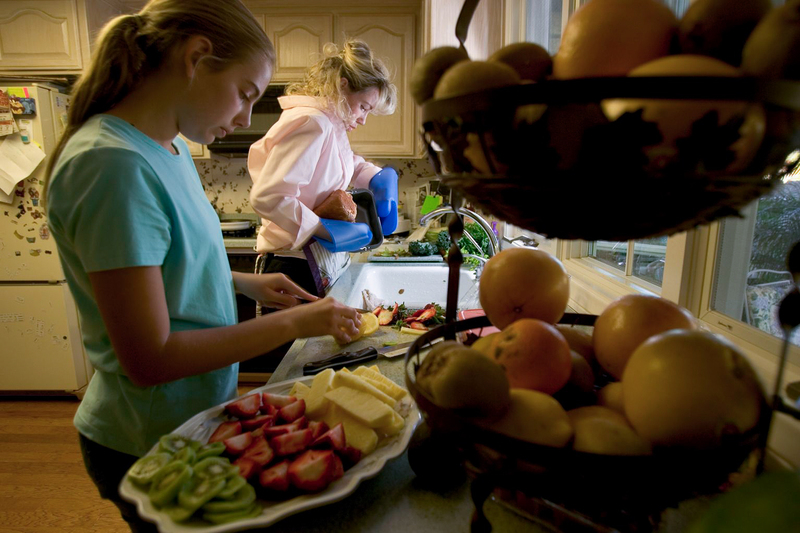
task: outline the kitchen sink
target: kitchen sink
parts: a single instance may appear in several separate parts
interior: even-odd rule
[[[445,308],[449,273],[449,266],[441,264],[396,264],[374,263],[353,263],[334,285],[329,295],[352,307],[360,308],[365,307],[361,292],[366,289],[374,296],[388,303],[404,303],[409,310],[421,308],[430,303],[436,303]],[[459,273],[458,310],[465,309],[479,308],[478,283],[475,272],[462,268]]]

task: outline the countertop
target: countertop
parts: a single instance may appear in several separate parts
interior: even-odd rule
[[[364,481],[355,492],[342,501],[300,513],[270,526],[269,530],[276,533],[301,531],[334,533],[367,532],[403,533],[420,531],[443,532],[468,532],[473,509],[468,482],[445,492],[435,492],[424,487],[417,481],[405,453],[388,463],[375,478]],[[304,364],[338,352],[343,349],[329,336],[296,341],[268,382],[273,383],[301,377]],[[483,508],[497,533],[512,532],[541,532],[545,530],[530,522],[521,518],[493,501],[488,501]],[[372,345],[381,346],[386,342],[407,342],[415,339],[416,335],[404,334],[385,326],[371,336],[348,345],[346,350],[356,350]],[[381,357],[367,365],[377,364],[383,374],[404,387],[404,356],[389,359]]]

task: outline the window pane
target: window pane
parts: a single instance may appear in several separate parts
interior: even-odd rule
[[[786,257],[792,245],[800,240],[800,181],[789,181],[780,188],[745,210],[743,219],[726,219],[722,225],[711,308],[782,339],[782,332],[776,316],[777,307],[781,299],[792,286],[791,275],[787,272]],[[792,338],[793,344],[800,345],[800,332],[796,332]]]
[[[634,261],[632,273],[633,276],[654,284],[660,287],[662,286],[666,252],[667,236],[635,241],[634,246]]]
[[[621,241],[597,241],[589,243],[589,256],[594,258],[603,263],[621,271],[625,272],[625,265],[627,254],[627,242]]]
[[[562,0],[527,0],[526,35],[526,41],[538,44],[547,50],[551,55],[556,53],[560,44],[561,34],[562,4]]]

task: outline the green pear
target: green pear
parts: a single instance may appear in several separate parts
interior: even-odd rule
[[[771,0],[698,0],[691,4],[679,22],[678,39],[680,53],[712,56],[736,67],[741,63],[742,49],[748,37],[761,19],[771,8]]]
[[[800,79],[800,0],[790,0],[784,5],[773,9],[760,21],[748,39],[743,49],[741,69],[747,75],[778,79]]]

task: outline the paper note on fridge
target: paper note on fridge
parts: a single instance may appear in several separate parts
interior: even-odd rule
[[[0,143],[0,189],[6,194],[10,194],[19,182],[32,174],[45,157],[43,150],[34,143],[23,144],[20,134],[14,134],[4,138]]]

